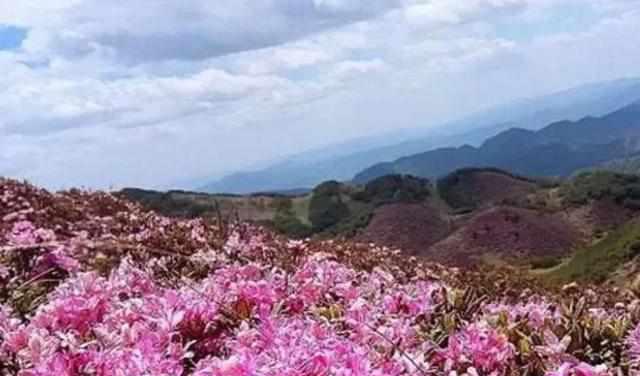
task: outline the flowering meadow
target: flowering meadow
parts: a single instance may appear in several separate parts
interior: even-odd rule
[[[461,271],[403,256],[400,252],[368,245],[334,241],[290,241],[248,224],[227,225],[162,217],[106,193],[74,191],[53,194],[30,185],[9,180],[0,180],[0,375],[44,376],[115,375],[277,376],[524,375],[573,376],[635,375],[640,367],[640,301],[629,291],[574,286],[566,291],[546,291],[524,277],[499,272]]]

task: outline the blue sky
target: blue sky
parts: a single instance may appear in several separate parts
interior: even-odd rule
[[[589,29],[592,25],[597,24],[602,15],[593,8],[580,3],[572,2],[567,2],[563,4],[559,1],[560,4],[554,7],[553,11],[545,14],[527,22],[520,19],[505,19],[497,24],[497,32],[507,38],[515,40],[524,41],[560,33],[578,33]]]
[[[26,30],[21,28],[5,25],[0,25],[0,50],[7,50],[14,49],[19,47],[26,36]]]
[[[494,105],[592,82],[640,76],[640,0],[192,0],[188,1],[124,0],[0,0],[0,86],[0,175],[28,179],[51,188],[75,186],[105,188],[129,185],[160,188],[195,178],[216,178],[231,172],[262,166],[293,154],[363,136],[386,133],[398,128],[437,129],[442,123]]]

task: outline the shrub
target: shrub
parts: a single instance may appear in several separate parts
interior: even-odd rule
[[[280,213],[275,216],[273,223],[274,228],[280,233],[296,239],[303,239],[308,237],[312,235],[312,229],[310,226],[306,225],[299,220],[295,215],[285,213],[280,215]]]
[[[274,209],[279,212],[284,212],[292,210],[293,206],[292,201],[290,198],[284,197],[278,197],[273,200],[273,201],[272,205]]]
[[[398,202],[418,202],[423,201],[431,195],[431,186],[429,180],[407,175],[388,175],[373,180],[366,185],[363,193],[359,196],[365,201],[373,203],[376,205],[381,205]]]
[[[635,211],[640,210],[640,200],[638,199],[625,199],[623,203],[624,207],[628,209],[633,210]]]
[[[343,201],[340,183],[331,181],[319,185],[314,191],[310,202],[309,213],[309,218],[314,232],[321,232],[336,224],[350,215],[350,211],[348,207]]]
[[[620,204],[625,204],[629,200],[640,200],[640,176],[624,174],[607,171],[593,171],[582,173],[561,187],[561,194],[567,203],[577,205],[582,205],[591,200],[611,199]],[[632,201],[630,208],[637,209]]]
[[[327,236],[336,236],[340,235],[348,237],[356,236],[360,230],[368,226],[370,221],[373,216],[374,208],[370,207],[365,207],[358,212],[351,215],[325,231]]]

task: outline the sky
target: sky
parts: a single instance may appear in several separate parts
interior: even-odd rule
[[[439,124],[497,104],[556,91],[586,83],[640,75],[640,0],[108,0],[0,0],[0,175],[23,179],[54,189],[76,186],[103,189],[130,186],[153,188],[175,187],[195,179],[214,179],[231,172],[258,167],[296,153],[358,137],[414,127],[437,128]]]

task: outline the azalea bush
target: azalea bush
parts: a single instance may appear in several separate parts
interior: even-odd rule
[[[279,376],[436,375],[490,375],[593,376],[637,374],[640,364],[639,302],[632,293],[616,290],[591,290],[579,287],[564,291],[548,291],[508,272],[461,271],[403,256],[401,252],[364,244],[328,241],[290,241],[253,226],[165,218],[104,193],[73,191],[53,194],[24,183],[0,179],[0,375],[44,376],[115,375]]]

